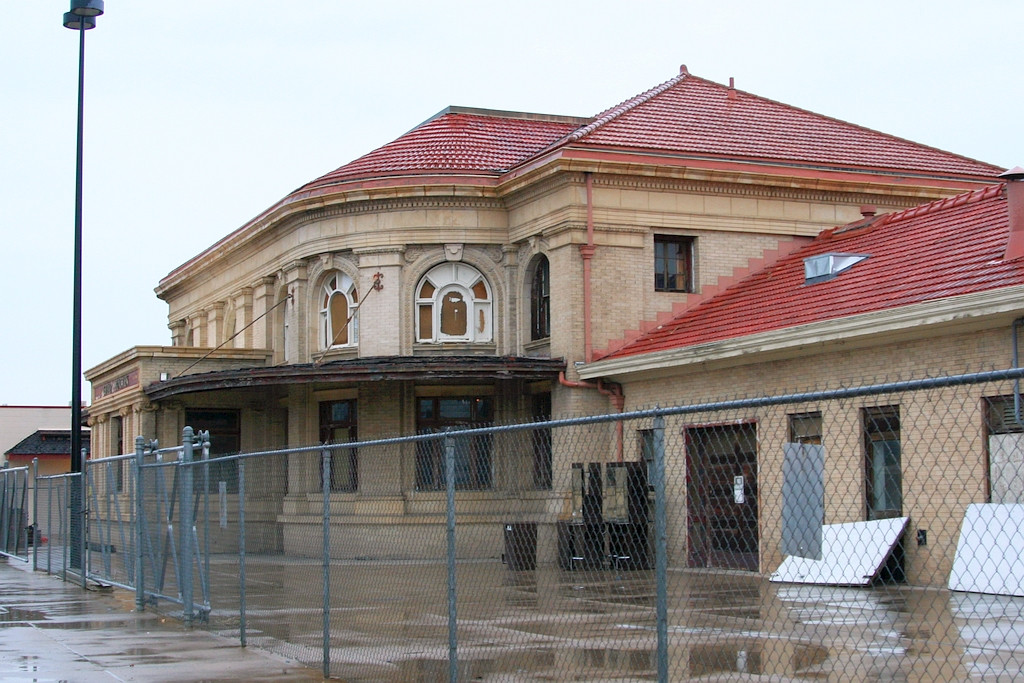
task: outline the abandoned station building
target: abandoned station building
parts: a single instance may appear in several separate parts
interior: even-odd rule
[[[185,425],[212,431],[215,454],[398,436],[472,424],[517,423],[545,417],[616,412],[624,406],[688,400],[696,382],[650,378],[658,372],[628,362],[670,344],[656,336],[649,347],[622,345],[675,318],[703,343],[701,307],[749,275],[794,258],[824,231],[862,219],[862,206],[887,215],[968,192],[995,192],[1003,169],[800,109],[690,75],[684,66],[678,76],[592,117],[580,118],[449,107],[392,142],[304,185],[163,278],[155,291],[167,303],[171,345],[134,347],[89,370],[93,457],[129,452],[135,435],[176,445]],[[458,469],[461,554],[492,558],[501,554],[501,525],[511,518],[539,522],[537,559],[553,559],[554,521],[568,515],[571,465],[580,455],[533,444],[504,449],[482,439]],[[436,523],[445,514],[439,452],[411,445],[369,458],[341,450],[332,467],[332,525],[362,532],[365,540],[337,549],[352,556],[437,557],[439,552],[373,531],[397,524]],[[301,530],[320,525],[321,481],[315,460],[297,458],[260,490],[260,507],[246,503],[251,515],[284,524],[276,549],[302,553]],[[723,370],[723,393],[735,391],[737,378]],[[662,353],[674,377],[689,371]]]

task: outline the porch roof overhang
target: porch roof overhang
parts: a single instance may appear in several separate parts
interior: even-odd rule
[[[555,379],[566,366],[564,359],[536,358],[509,356],[395,356],[351,359],[328,362],[321,364],[301,364],[262,368],[248,368],[192,374],[150,384],[144,389],[148,399],[155,401],[198,392],[313,383],[320,384],[348,384],[384,381],[413,381],[445,383],[516,379],[532,380]]]

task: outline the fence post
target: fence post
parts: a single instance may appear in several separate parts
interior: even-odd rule
[[[47,544],[46,558],[47,568],[47,575],[52,574],[52,547],[54,535],[53,530],[52,516],[54,491],[52,478],[47,478],[47,519],[46,530],[51,539]],[[58,490],[58,513],[62,515],[61,507],[59,507],[60,495]],[[60,519],[57,524],[60,525]]]
[[[246,596],[245,537],[245,459],[241,458],[237,460],[238,493],[239,507],[238,511],[239,521],[239,589],[240,601],[239,605],[240,615],[240,645],[245,648],[247,644],[246,625]]]
[[[192,426],[184,426],[182,438],[182,457],[178,465],[180,486],[179,513],[179,547],[180,565],[179,578],[183,609],[183,618],[186,626],[191,626],[193,619],[192,533],[193,522],[192,518],[193,474],[191,464],[193,460],[194,434]]]
[[[133,463],[135,498],[135,574],[136,596],[136,608],[139,612],[144,611],[145,600],[144,577],[144,554],[143,550],[144,538],[144,515],[143,494],[142,467],[144,460],[145,440],[140,434],[135,439],[135,456]]]
[[[325,447],[321,452],[323,529],[322,567],[323,623],[322,661],[324,678],[330,677],[330,546],[330,513],[331,451]]]
[[[89,466],[86,448],[81,448],[81,457],[82,469],[77,484],[80,516],[79,525],[80,532],[79,545],[79,550],[81,578],[81,584],[84,589],[87,584],[86,579],[89,572],[90,559],[89,544],[89,528],[88,519],[89,515],[88,504],[88,486]]]
[[[38,521],[38,500],[39,496],[38,485],[38,459],[36,456],[33,460],[32,488],[33,504],[31,528],[33,539],[33,553],[32,566],[33,572],[37,571],[37,562],[38,548],[40,535]]]
[[[456,683],[458,671],[457,646],[457,608],[456,575],[455,536],[455,439],[449,434],[444,437],[447,522],[446,526],[447,548],[449,652],[449,679],[450,683]]]
[[[210,482],[209,477],[209,464],[211,440],[209,430],[204,430],[199,433],[202,444],[202,459],[204,463],[202,469],[203,473],[201,494],[203,498],[204,531],[203,538],[203,555],[204,569],[202,582],[204,587],[203,599],[206,604],[210,605],[210,592],[209,588],[210,572],[209,522],[210,524],[209,501]]]
[[[655,529],[655,556],[657,629],[657,657],[658,681],[668,682],[667,584],[667,527],[665,494],[664,435],[664,417],[659,415],[653,419],[654,445]]]

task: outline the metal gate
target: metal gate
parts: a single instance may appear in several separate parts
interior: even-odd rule
[[[29,478],[28,467],[17,467],[0,470],[2,474],[0,496],[0,554],[28,562],[29,533],[27,526],[28,482]]]
[[[206,483],[210,443],[208,431],[194,434],[190,427],[185,427],[182,445],[161,449],[156,441],[136,439],[136,453],[88,460],[86,472],[87,565],[86,576],[91,580],[136,591],[137,607],[158,606],[160,600],[181,605],[183,619],[187,624],[196,619],[205,621],[210,611],[208,537],[209,501]],[[197,448],[201,458],[193,459]]]

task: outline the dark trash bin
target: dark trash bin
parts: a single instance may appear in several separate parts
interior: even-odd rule
[[[505,523],[504,528],[504,552],[503,559],[509,569],[515,571],[536,570],[537,523]]]

